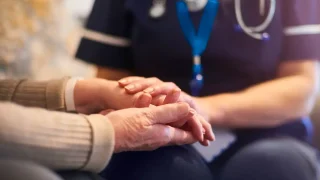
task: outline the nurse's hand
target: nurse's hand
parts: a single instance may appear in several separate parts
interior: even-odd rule
[[[181,91],[179,87],[175,84],[171,82],[164,82],[157,78],[154,77],[152,78],[137,77],[133,76],[131,77],[127,77],[122,79],[117,82],[119,82],[119,86],[124,88],[128,94],[134,94],[142,92],[148,93],[153,97],[152,104],[154,105],[158,105],[176,102],[177,101],[185,102],[189,104],[192,108],[197,109],[192,97],[185,93]],[[181,92],[180,95],[179,96],[175,95],[173,95],[177,92]],[[166,98],[165,94],[166,95],[170,96]]]
[[[157,78],[153,78],[133,77],[129,77],[119,80],[119,86],[124,88],[128,94],[135,94],[143,92],[146,93],[150,94],[153,98],[151,103],[154,105],[159,105],[177,102],[185,102],[189,104],[193,109],[197,110],[199,109],[196,104],[194,100],[195,100],[195,98],[183,92],[181,92],[180,88],[175,84],[171,82],[164,82]]]

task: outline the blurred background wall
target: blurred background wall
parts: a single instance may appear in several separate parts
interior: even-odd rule
[[[95,75],[95,68],[89,65],[79,61],[75,61],[73,57],[77,47],[81,34],[83,24],[92,6],[93,0],[0,0],[0,78],[10,77],[21,78],[43,79],[56,78],[64,76],[76,76],[91,77]]]

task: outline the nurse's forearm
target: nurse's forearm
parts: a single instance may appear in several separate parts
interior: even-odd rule
[[[97,77],[100,78],[111,80],[115,80],[116,81],[128,76],[132,76],[134,74],[128,71],[118,69],[114,69],[105,67],[102,67],[98,66],[97,69]]]
[[[195,99],[207,116],[212,125],[233,128],[264,127],[272,127],[280,125],[293,120],[297,118],[309,115],[309,114],[312,109],[317,90],[313,81],[303,76],[290,76],[271,81],[251,87],[244,91],[238,93],[224,94]]]

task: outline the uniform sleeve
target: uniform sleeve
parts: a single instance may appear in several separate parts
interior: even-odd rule
[[[126,8],[125,4],[125,0],[95,0],[92,11],[88,19],[84,33],[77,52],[76,54],[76,58],[96,65],[114,68],[125,69],[129,70],[132,69],[132,63],[130,55],[130,45],[132,20],[132,16]]]
[[[282,50],[281,58],[285,61],[290,60],[300,60],[307,59],[320,60],[320,0],[282,0],[281,8],[282,12],[283,30],[284,36]]]

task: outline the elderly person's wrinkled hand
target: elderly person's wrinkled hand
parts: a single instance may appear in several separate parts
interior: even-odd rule
[[[190,144],[198,141],[197,137],[192,134],[188,129],[171,127],[169,124],[183,120],[195,119],[195,122],[199,121],[200,116],[196,115],[194,111],[185,103],[176,103],[157,107],[143,108],[132,108],[110,112],[106,115],[111,123],[112,123],[115,130],[115,152],[132,151],[138,151],[153,150],[163,146]],[[204,142],[202,131],[198,132],[198,137],[200,133]]]
[[[156,78],[131,77],[127,77],[119,80],[119,86],[123,88],[128,94],[135,95],[143,93],[151,94],[152,98],[151,104],[158,106],[171,103],[180,102],[185,102],[189,104],[191,108],[193,108],[199,114],[200,112],[201,116],[200,121],[205,130],[205,139],[211,140],[212,129],[210,124],[209,124],[205,115],[201,113],[202,111],[198,106],[194,98],[183,92],[182,92],[178,86],[171,82],[164,82]],[[176,122],[171,125],[175,127],[180,127],[184,125],[183,122]],[[200,141],[201,144],[208,145],[204,142]],[[191,123],[187,121],[186,123]]]

